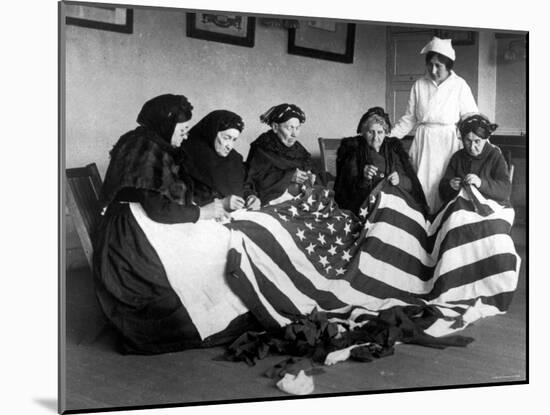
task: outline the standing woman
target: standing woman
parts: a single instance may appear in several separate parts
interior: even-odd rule
[[[452,69],[455,61],[455,52],[451,44],[451,40],[435,37],[419,52],[426,55],[425,60],[427,72],[423,78],[417,80],[411,90],[406,113],[397,122],[389,135],[393,137],[402,138],[416,127],[415,137],[409,151],[411,162],[416,172],[425,194],[430,211],[434,214],[440,207],[442,202],[439,196],[438,189],[439,184],[451,157],[456,151],[462,148],[462,144],[458,136],[456,124],[465,113],[479,112],[470,88],[463,78],[459,77]]]
[[[110,161],[101,192],[101,200],[104,212],[94,237],[94,262],[93,267],[96,296],[105,315],[121,335],[123,352],[146,354],[169,352],[202,345],[200,337],[185,308],[169,282],[164,268],[157,253],[150,243],[131,210],[130,203],[139,203],[149,218],[155,222],[167,224],[192,223],[200,219],[221,219],[226,215],[220,202],[216,202],[200,207],[191,203],[191,183],[183,168],[177,166],[178,151],[176,147],[187,135],[192,108],[185,96],[166,94],[154,98],[145,103],[137,118],[138,127],[120,137],[110,153]]]
[[[189,131],[189,139],[183,142],[181,146],[184,156],[183,163],[193,181],[194,195],[195,202],[202,206],[217,200],[221,200],[225,210],[229,212],[246,207],[259,210],[260,200],[250,191],[245,193],[244,185],[245,173],[243,158],[234,148],[235,143],[244,128],[244,123],[240,116],[233,112],[225,110],[215,110],[206,115]]]
[[[260,121],[268,125],[270,129],[259,136],[251,145],[246,164],[247,169],[246,184],[248,190],[258,195],[261,200],[262,205],[276,199],[292,187],[300,186],[312,177],[311,171],[312,166],[310,153],[304,148],[298,140],[301,126],[305,121],[305,114],[297,105],[284,103],[273,107],[260,116]]]

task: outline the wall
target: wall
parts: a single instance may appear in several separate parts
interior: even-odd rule
[[[514,37],[516,38],[501,38],[497,40],[497,78],[495,120],[499,125],[498,134],[511,134],[518,135],[526,132],[527,118],[526,109],[526,89],[527,91],[526,69],[527,61],[522,56],[518,56],[518,60],[504,60],[504,54],[511,41],[520,41],[525,38]]]
[[[120,135],[136,126],[135,120],[142,105],[147,99],[162,93],[182,93],[195,105],[193,123],[213,109],[224,108],[240,113],[245,122],[245,129],[236,147],[246,158],[249,145],[267,127],[259,123],[259,115],[271,106],[283,102],[297,103],[306,112],[307,120],[302,129],[301,141],[314,156],[318,155],[317,136],[338,137],[354,134],[357,121],[368,106],[385,104],[386,26],[357,25],[354,64],[345,64],[287,54],[287,31],[279,28],[268,28],[257,24],[255,46],[250,48],[190,38],[186,36],[185,12],[135,8],[134,13],[134,33],[130,35],[66,25],[66,168],[96,162],[103,177],[107,167],[109,151]]]

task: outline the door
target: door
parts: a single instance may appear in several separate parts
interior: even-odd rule
[[[416,80],[424,75],[425,69],[424,56],[420,54],[420,50],[431,40],[434,35],[434,31],[426,29],[417,29],[413,31],[397,27],[389,27],[388,31],[387,80],[386,108],[393,124],[405,113],[411,87]]]

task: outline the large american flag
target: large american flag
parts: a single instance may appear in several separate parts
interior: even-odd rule
[[[393,307],[424,306],[436,311],[438,318],[425,331],[428,335],[441,336],[460,330],[479,318],[505,312],[517,284],[520,262],[510,235],[514,214],[513,210],[486,199],[474,188],[462,191],[430,222],[410,197],[398,187],[385,184],[374,199],[362,207],[358,218],[349,211],[339,209],[333,199],[333,192],[325,188],[314,188],[289,201],[254,212],[247,211],[234,214],[234,221],[228,226],[232,231],[227,269],[227,283],[266,328],[282,327],[314,310],[325,311],[333,320],[347,323],[351,327],[362,324],[382,311]],[[479,213],[479,205],[491,208]]]

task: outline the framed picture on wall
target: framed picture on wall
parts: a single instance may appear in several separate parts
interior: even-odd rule
[[[346,63],[353,63],[356,24],[352,23],[343,23],[331,21],[317,20],[312,20],[308,21],[300,21],[298,27],[289,29],[288,46],[288,53],[291,54]]]
[[[122,7],[115,7],[111,5],[96,5],[92,6],[67,3],[65,7],[65,20],[67,25],[72,25],[89,28],[111,31],[129,34],[133,33],[133,9]]]
[[[452,44],[456,46],[457,45],[475,45],[475,31],[453,30],[437,30],[436,35],[441,38],[448,39],[452,39]]]
[[[187,36],[200,39],[219,42],[248,47],[253,47],[255,38],[255,17],[251,17],[243,15],[233,14],[205,13],[187,13]]]

